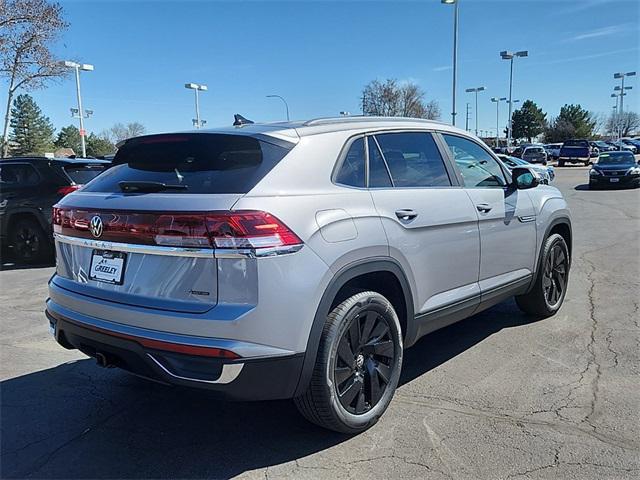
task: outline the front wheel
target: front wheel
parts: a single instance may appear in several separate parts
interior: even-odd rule
[[[558,234],[551,234],[544,243],[539,270],[533,287],[527,294],[516,296],[516,302],[519,308],[525,313],[539,317],[548,317],[553,315],[560,309],[566,294],[570,264],[570,258],[567,245],[563,237]]]
[[[391,303],[383,296],[375,292],[369,291],[355,294],[334,308],[328,316],[324,327],[310,384],[306,392],[295,400],[296,407],[306,419],[325,428],[344,433],[355,434],[363,431],[374,425],[387,408],[393,396],[399,380],[402,364],[403,350],[401,329],[397,315]]]

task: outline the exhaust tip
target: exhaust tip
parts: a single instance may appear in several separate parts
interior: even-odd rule
[[[96,352],[95,355],[96,361],[98,365],[99,366],[105,368],[111,368],[115,366],[109,362],[107,357],[104,353]]]

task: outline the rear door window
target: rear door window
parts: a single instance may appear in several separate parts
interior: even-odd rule
[[[64,167],[65,172],[70,179],[76,184],[81,185],[85,184],[92,180],[100,174],[104,169],[103,165],[95,164],[97,165],[70,165]]]
[[[424,187],[451,186],[451,182],[436,144],[431,134],[424,132],[409,132],[405,133],[392,133],[376,135],[376,139],[380,147],[395,187]]]
[[[37,185],[40,181],[40,176],[32,165],[26,164],[12,164],[0,163],[0,184],[4,187],[24,187]]]
[[[153,182],[181,188],[170,188],[162,191],[166,193],[199,194],[205,193],[216,194],[247,193],[293,148],[293,144],[275,141],[271,143],[262,139],[246,135],[212,134],[198,133],[200,134],[177,134],[140,137],[125,143],[118,151],[110,168],[88,185],[84,190],[91,192],[121,192],[119,182]]]
[[[376,143],[373,137],[368,137],[368,144],[369,166],[369,187],[374,188],[383,188],[392,186],[387,167]]]

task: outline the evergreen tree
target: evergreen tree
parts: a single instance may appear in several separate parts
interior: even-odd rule
[[[513,138],[526,138],[530,142],[544,131],[546,123],[546,115],[532,100],[526,100],[520,109],[513,112],[512,120]]]
[[[81,139],[79,130],[75,125],[71,125],[62,128],[59,133],[55,142],[55,147],[60,148],[72,148],[76,155],[80,155],[82,150],[81,147]]]
[[[10,124],[12,130],[10,138],[11,149],[11,153],[15,155],[36,154],[42,154],[53,151],[53,139],[54,129],[48,117],[44,116],[39,108],[30,95],[26,94],[22,94],[17,96],[13,103],[12,112],[12,116]]]
[[[593,137],[593,132],[596,127],[597,121],[590,112],[579,105],[566,105],[560,109],[560,114],[556,120],[556,123],[567,123],[573,125],[574,133],[574,138],[589,138]]]
[[[86,139],[87,156],[99,157],[105,155],[114,153],[116,149],[114,145],[107,139],[103,137],[90,133]]]

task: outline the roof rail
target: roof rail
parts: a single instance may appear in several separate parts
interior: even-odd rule
[[[434,120],[420,118],[404,117],[371,116],[361,115],[354,115],[352,116],[330,117],[322,117],[309,120],[301,124],[304,126],[309,126],[333,124],[344,123],[376,122],[384,121],[387,122],[411,122],[434,123],[445,124],[445,122]]]

